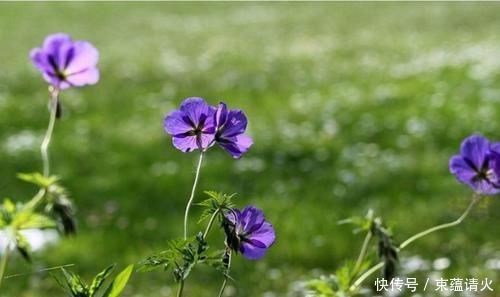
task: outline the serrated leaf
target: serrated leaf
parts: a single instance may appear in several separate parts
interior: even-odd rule
[[[205,208],[200,217],[197,223],[201,223],[209,219],[214,213],[218,212],[222,213],[222,210],[230,209],[235,206],[232,200],[235,194],[229,195],[213,191],[205,191],[209,198],[195,205],[201,206]]]
[[[15,217],[12,223],[16,229],[20,230],[27,229],[43,229],[56,227],[56,223],[50,218],[44,215],[32,212],[28,210],[18,213]]]
[[[107,278],[112,272],[115,266],[116,265],[112,264],[95,276],[90,286],[89,291],[89,295],[90,297],[94,297],[97,292]]]
[[[40,173],[36,172],[32,173],[18,173],[17,176],[20,179],[26,182],[34,184],[42,188],[48,188],[53,184],[55,183],[60,179],[56,176],[52,176],[46,177]]]
[[[66,282],[70,291],[74,297],[83,297],[88,296],[88,290],[86,284],[81,280],[80,276],[77,275],[72,272],[67,270],[63,268],[61,268],[62,271],[66,279]]]
[[[117,297],[121,294],[129,280],[133,272],[134,266],[135,265],[128,265],[124,270],[119,273],[103,296],[104,297]]]

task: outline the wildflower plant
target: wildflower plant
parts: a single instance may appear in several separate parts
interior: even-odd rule
[[[14,202],[10,199],[6,198],[0,206],[0,229],[6,242],[3,243],[4,248],[0,255],[0,286],[6,271],[8,260],[12,250],[17,250],[25,260],[31,262],[31,250],[29,242],[23,235],[24,230],[40,229],[56,229],[65,235],[72,235],[76,233],[76,224],[74,207],[67,190],[61,185],[59,176],[51,174],[50,167],[49,148],[55,126],[56,119],[61,117],[62,112],[60,96],[62,90],[72,87],[77,87],[97,83],[99,76],[99,72],[96,66],[99,56],[97,49],[90,43],[86,41],[73,41],[69,35],[62,33],[46,36],[42,47],[33,49],[29,55],[33,64],[41,73],[44,79],[49,85],[49,123],[40,147],[42,163],[42,173],[37,172],[29,173],[18,173],[18,178],[38,188],[37,192],[32,199],[26,202]],[[90,287],[85,286],[80,278],[65,270],[63,266],[41,270],[46,271],[61,268],[66,276],[66,283],[71,296],[95,296],[94,292],[102,285],[112,267],[97,276]],[[133,268],[131,266],[119,275],[102,296],[118,296],[126,283]]]
[[[246,134],[247,118],[242,110],[230,110],[225,103],[221,102],[217,107],[209,105],[203,98],[195,97],[189,97],[182,102],[179,109],[171,112],[164,118],[164,129],[171,136],[174,147],[186,153],[198,150],[199,156],[193,186],[186,205],[183,228],[183,237],[175,240],[170,241],[168,249],[146,258],[139,263],[140,271],[148,271],[159,268],[166,270],[172,269],[174,280],[179,283],[177,296],[182,296],[186,279],[197,264],[206,264],[223,273],[223,282],[219,292],[219,296],[223,295],[228,280],[233,254],[241,253],[245,258],[253,260],[260,259],[273,244],[275,240],[275,232],[273,226],[266,220],[262,211],[250,205],[241,211],[235,207],[233,200],[234,196],[212,191],[205,191],[209,198],[196,204],[204,208],[198,223],[206,223],[204,230],[193,235],[189,234],[188,223],[190,209],[193,204],[199,179],[204,154],[214,145],[218,145],[229,153],[233,158],[238,159],[246,153],[253,143],[252,139]],[[219,225],[225,236],[225,240],[220,249],[211,252],[207,238],[215,222]]]
[[[134,266],[132,265],[127,266],[124,270],[117,274],[117,275],[110,283],[108,280],[113,272],[115,265],[110,265],[95,276],[90,284],[88,284],[78,275],[61,267],[61,269],[63,276],[62,280],[56,277],[56,280],[69,297],[95,297],[99,296],[104,297],[117,297],[121,295],[127,283],[133,272]]]
[[[332,275],[310,280],[305,283],[304,291],[311,296],[333,296],[337,297],[344,296],[356,296],[363,292],[362,284],[377,271],[382,270],[382,276],[390,282],[397,274],[399,253],[415,241],[437,231],[457,226],[463,222],[477,203],[485,196],[491,196],[500,193],[500,142],[491,142],[482,135],[473,135],[464,139],[460,147],[460,153],[451,157],[449,163],[449,169],[459,182],[468,186],[474,191],[471,200],[462,215],[454,221],[429,228],[410,237],[399,244],[395,243],[391,230],[384,226],[380,217],[374,217],[372,210],[364,217],[353,217],[342,221],[339,223],[350,223],[356,226],[356,232],[362,231],[366,233],[360,253],[355,264],[348,262],[340,268]],[[375,265],[372,258],[368,257],[368,251],[373,238],[377,238],[378,260]]]

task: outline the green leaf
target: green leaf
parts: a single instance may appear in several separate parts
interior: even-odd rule
[[[16,229],[20,230],[25,229],[43,229],[56,227],[56,223],[50,218],[46,216],[26,210],[17,214],[12,223]]]
[[[206,209],[202,213],[198,222],[201,223],[209,219],[212,215],[218,211],[222,213],[222,210],[230,209],[235,206],[232,200],[235,194],[229,195],[213,191],[205,191],[209,198],[195,205],[204,207]]]
[[[124,270],[119,273],[103,296],[104,297],[116,297],[120,296],[133,272],[134,266],[134,265],[130,264],[132,265],[127,266]]]
[[[112,272],[115,266],[116,265],[112,264],[95,276],[90,286],[89,291],[89,296],[92,297],[94,296],[107,278]]]
[[[61,268],[66,279],[66,282],[71,293],[74,297],[84,297],[88,296],[88,290],[86,284],[81,280],[80,276],[77,275],[72,272],[67,270],[63,268]]]
[[[373,211],[370,209],[364,217],[359,216],[355,216],[345,219],[339,221],[338,223],[339,225],[346,224],[351,224],[355,226],[354,233],[358,233],[364,231],[370,231],[372,227],[374,218]]]
[[[46,177],[41,174],[42,173],[35,172],[33,173],[18,173],[17,176],[20,179],[26,182],[34,184],[42,188],[48,188],[52,185],[56,183],[59,179],[57,176],[52,176]]]
[[[17,232],[16,233],[16,237],[15,244],[16,242],[16,247],[18,251],[21,255],[27,262],[31,262],[31,259],[30,254],[31,248],[29,243],[27,240],[21,233]]]

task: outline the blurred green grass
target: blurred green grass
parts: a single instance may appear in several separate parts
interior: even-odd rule
[[[0,3],[0,125],[0,195],[27,201],[36,191],[15,178],[15,173],[40,170],[38,146],[47,123],[47,87],[28,60],[29,49],[39,45],[47,34],[63,31],[94,43],[100,51],[101,81],[95,86],[62,93],[65,115],[57,124],[51,151],[53,172],[59,174],[78,205],[79,237],[65,240],[37,255],[33,268],[16,259],[10,263],[8,274],[74,262],[74,270],[89,277],[113,261],[122,265],[139,260],[164,246],[167,240],[181,235],[183,210],[192,181],[196,154],[184,154],[173,149],[161,126],[164,115],[188,96],[205,96],[213,105],[220,100],[246,111],[255,145],[242,160],[234,161],[221,150],[211,149],[204,165],[199,188],[236,193],[239,206],[254,204],[263,209],[277,230],[277,242],[264,259],[253,263],[238,257],[233,266],[236,283],[228,291],[234,296],[287,296],[296,281],[331,271],[356,254],[363,238],[336,221],[374,209],[393,228],[397,242],[431,225],[456,219],[469,202],[470,190],[456,182],[447,169],[448,157],[457,151],[461,139],[475,131],[500,140],[500,38],[498,34],[500,5],[495,3],[391,3]],[[488,260],[500,258],[498,231],[500,202],[494,197],[478,207],[464,225],[417,242],[403,256],[419,255],[428,261],[447,256],[452,262],[443,275],[450,277],[489,276],[499,292],[498,272],[484,266]],[[12,278],[3,285],[1,297],[63,296],[48,275]],[[171,296],[175,289],[169,273],[135,274],[125,296]],[[213,296],[221,281],[219,274],[200,268],[186,284],[186,296]]]

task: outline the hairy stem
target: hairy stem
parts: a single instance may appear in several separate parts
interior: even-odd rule
[[[352,278],[356,277],[362,264],[367,252],[371,238],[372,238],[372,233],[370,229],[367,233],[362,246],[360,253],[358,257],[352,274]]]
[[[477,202],[481,200],[482,196],[474,195],[470,203],[464,212],[459,218],[454,221],[436,226],[425,230],[412,236],[403,242],[398,248],[399,251],[403,249],[416,240],[427,235],[440,230],[456,226],[463,222]],[[380,262],[368,270],[359,277],[353,284],[350,288],[351,292],[361,285],[364,280],[384,266],[384,262]]]
[[[206,238],[216,218],[220,211],[220,209],[217,209],[212,215],[203,234],[203,239],[207,239]]]
[[[0,263],[0,288],[3,280],[6,269],[7,264],[10,250],[10,245],[7,241],[7,243],[5,247],[1,256]]]
[[[404,248],[414,241],[418,239],[436,231],[452,227],[460,224],[468,215],[474,206],[481,198],[481,196],[474,196],[472,200],[467,208],[463,214],[456,220],[452,222],[436,226],[423,231],[407,239],[407,240],[400,244],[399,248],[400,250]]]
[[[177,297],[181,297],[183,292],[184,284],[184,280],[182,279],[179,284],[178,290],[177,293]]]
[[[48,153],[48,147],[49,147],[54,128],[56,118],[58,101],[59,99],[59,89],[51,89],[51,99],[49,107],[50,109],[50,115],[49,122],[44,138],[40,147],[43,165],[43,173],[45,177],[48,177],[50,173],[50,161]]]
[[[203,150],[200,154],[200,155],[195,175],[195,177],[190,197],[187,204],[185,211],[184,222],[184,237],[185,241],[187,239],[188,229],[188,221],[189,211],[191,207],[194,197],[195,194],[198,181],[202,163],[203,159]]]
[[[225,273],[223,282],[218,296],[221,297],[222,297],[225,290],[227,284],[228,276],[230,270],[232,257],[232,253],[230,249],[229,248],[228,257],[228,265]]]

